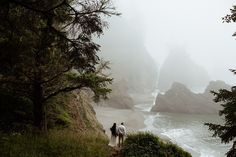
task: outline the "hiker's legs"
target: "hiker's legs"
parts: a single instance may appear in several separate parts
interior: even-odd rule
[[[121,139],[121,144],[123,147],[124,136],[122,134]]]
[[[121,135],[119,133],[118,138],[118,146],[120,147]]]

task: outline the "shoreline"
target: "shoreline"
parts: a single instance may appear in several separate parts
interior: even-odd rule
[[[106,134],[109,138],[111,136],[110,129],[110,128],[115,122],[118,126],[121,122],[123,122],[127,130],[127,133],[137,132],[141,130],[142,129],[146,128],[146,126],[144,122],[145,120],[145,118],[142,112],[141,111],[126,109],[118,109],[107,107],[94,106],[94,109],[96,113],[96,116],[99,122],[102,124]]]
[[[156,135],[162,140],[165,142],[170,143],[176,144],[179,146],[181,146],[174,141],[169,137],[165,135],[156,132],[154,127],[151,123],[152,123],[152,119],[150,122],[149,116],[156,116],[152,113],[150,113],[136,110],[126,109],[118,109],[107,107],[95,106],[94,109],[96,113],[96,116],[99,122],[102,124],[106,134],[107,135],[109,139],[111,135],[110,131],[110,127],[114,124],[112,123],[116,122],[118,126],[121,122],[124,122],[124,124],[127,130],[127,133],[133,133],[141,131],[145,131],[150,132]],[[199,157],[200,153],[193,150],[184,146],[182,146],[182,148],[192,154],[193,157]]]

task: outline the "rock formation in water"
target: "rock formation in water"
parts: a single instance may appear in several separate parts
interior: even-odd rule
[[[168,90],[171,86],[173,82],[179,82],[185,85],[190,89],[195,89],[198,87],[204,87],[208,84],[209,80],[208,74],[205,69],[196,64],[184,50],[176,49],[172,52],[171,52],[161,67],[160,71],[160,75],[158,83],[158,88],[159,90],[164,92]]]
[[[204,93],[198,94],[194,93],[191,91],[184,85],[180,83],[173,83],[172,87],[164,94],[158,94],[155,105],[152,109],[152,111],[161,112],[165,112],[184,113],[207,114],[218,114],[218,113],[221,108],[220,104],[214,102],[213,100],[214,96],[210,93],[211,89],[216,91],[219,89],[230,89],[230,86],[226,84],[222,81],[213,81],[211,82],[210,82],[206,89]]]

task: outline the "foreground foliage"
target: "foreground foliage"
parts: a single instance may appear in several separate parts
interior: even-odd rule
[[[83,135],[79,135],[74,133],[68,132],[52,132],[47,135],[42,136],[36,135],[38,136],[27,134],[22,135],[18,134],[13,134],[9,135],[0,133],[0,156],[3,157],[108,157],[110,152],[107,145],[108,144],[108,140],[102,136],[98,134],[97,135],[88,133]]]
[[[106,98],[107,93],[111,91],[107,86],[113,80],[105,75],[101,75],[101,69],[99,65],[100,59],[97,54],[99,50],[100,46],[93,41],[93,37],[97,37],[101,35],[105,26],[107,26],[106,22],[101,18],[104,16],[118,15],[112,6],[110,0],[82,0],[80,1],[72,0],[0,0],[0,44],[0,92],[6,93],[20,99],[24,99],[32,102],[32,115],[34,118],[33,124],[40,130],[46,132],[48,124],[46,113],[47,113],[47,102],[60,93],[68,92],[76,89],[89,88],[94,92],[96,99],[102,98]],[[107,66],[100,66],[104,68]]]
[[[12,132],[28,132],[33,130],[33,120],[34,122],[33,113],[33,106],[32,102],[27,99],[21,98],[3,93],[0,92],[0,131],[5,132],[11,133]],[[60,94],[55,97],[48,102],[47,105],[47,112],[46,117],[47,115],[48,124],[47,122],[48,129],[57,129],[55,128],[61,129],[69,127],[71,124],[72,119],[70,114],[69,113],[68,109],[68,105],[73,98],[73,94],[71,93],[68,93],[64,94]]]
[[[164,142],[156,136],[150,133],[144,133],[140,132],[140,133],[128,135],[127,139],[125,140],[124,145],[122,149],[122,152],[125,157],[191,157],[191,155],[187,152],[185,151],[181,148],[176,145],[172,144],[173,143]]]

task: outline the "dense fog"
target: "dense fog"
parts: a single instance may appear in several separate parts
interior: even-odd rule
[[[134,55],[138,57],[141,53],[135,54],[137,49],[147,54],[147,56],[151,55],[157,65],[150,63],[147,67],[151,65],[156,66],[157,70],[158,78],[165,80],[164,76],[160,76],[160,71],[165,64],[168,56],[172,56],[173,63],[168,63],[169,68],[167,69],[174,71],[178,76],[175,81],[189,79],[188,81],[196,82],[193,77],[187,77],[184,75],[184,71],[179,64],[181,57],[173,58],[173,56],[180,56],[182,55],[172,55],[169,53],[183,53],[178,51],[181,49],[188,57],[186,63],[194,64],[195,68],[199,67],[196,72],[191,64],[188,70],[201,74],[196,78],[200,81],[199,86],[206,85],[205,80],[222,80],[229,84],[233,84],[235,80],[234,76],[228,69],[236,68],[235,62],[236,54],[236,43],[235,38],[231,36],[236,30],[233,24],[223,23],[222,19],[226,14],[230,13],[230,9],[235,2],[232,0],[181,0],[177,1],[165,0],[114,0],[113,2],[118,11],[123,14],[119,17],[113,17],[107,21],[110,22],[109,28],[101,38],[102,51],[117,42],[117,46],[113,48],[112,57],[111,62],[117,62],[114,60],[120,60],[121,57],[116,58],[117,54],[113,53],[115,48],[126,51],[126,55],[121,55],[132,63],[136,61],[140,64],[143,64],[141,60],[133,59]],[[128,53],[133,53],[132,55],[128,55]],[[147,62],[146,58],[143,62]],[[128,63],[125,67],[129,67]],[[181,65],[183,67],[189,65]],[[193,83],[194,87],[197,83]],[[139,72],[138,68],[135,69]],[[188,83],[185,84],[189,87]]]

